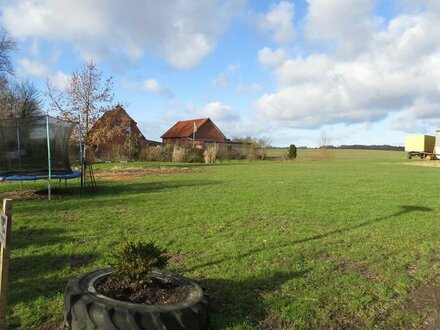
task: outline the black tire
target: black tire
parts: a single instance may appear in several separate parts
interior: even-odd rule
[[[168,330],[174,329],[197,330],[206,328],[208,316],[208,300],[201,287],[194,282],[177,275],[162,271],[154,271],[154,276],[158,278],[169,278],[177,282],[190,287],[190,293],[184,301],[175,304],[161,305],[153,305],[139,304],[121,301],[110,298],[99,293],[95,289],[94,284],[101,279],[111,274],[112,269],[102,269],[81,275],[68,281],[64,298],[64,323],[67,328],[74,330],[104,329],[109,330],[153,329]]]

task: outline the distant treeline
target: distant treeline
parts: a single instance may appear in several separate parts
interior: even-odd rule
[[[381,145],[358,145],[354,144],[356,145],[342,145],[337,147],[332,145],[326,146],[325,147],[325,148],[332,149],[352,149],[371,150],[378,150],[399,151],[404,151],[404,147],[402,146]]]

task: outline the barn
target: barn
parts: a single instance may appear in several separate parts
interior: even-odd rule
[[[224,143],[229,141],[219,128],[214,123],[210,118],[198,118],[200,119],[195,119],[180,121],[176,123],[167,131],[161,136],[163,144],[172,144],[184,146],[195,146],[199,148],[204,148],[207,144],[218,143]]]
[[[114,159],[135,158],[141,149],[145,147],[160,144],[159,142],[151,141],[146,139],[138,127],[136,122],[132,119],[121,105],[118,105],[111,110],[106,111],[95,123],[89,131],[89,142],[94,152],[95,157],[99,158],[112,160]]]

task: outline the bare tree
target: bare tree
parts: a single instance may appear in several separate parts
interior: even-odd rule
[[[259,146],[261,148],[267,148],[271,147],[272,139],[269,137],[263,137],[257,140],[258,147]]]
[[[17,46],[15,41],[9,37],[9,34],[4,30],[0,30],[0,76],[3,76],[2,77],[6,74],[11,74],[13,73],[13,69],[12,64],[10,60],[10,52],[17,49]]]
[[[28,118],[42,113],[42,106],[41,95],[35,84],[27,80],[22,80],[24,81],[9,83],[0,93],[0,118]]]
[[[58,111],[62,117],[71,120],[77,120],[78,116],[81,115],[82,136],[84,144],[84,158],[86,159],[87,152],[86,151],[89,146],[89,131],[93,124],[106,109],[113,100],[113,95],[112,91],[113,85],[112,77],[103,79],[102,72],[98,70],[94,61],[84,63],[80,70],[73,72],[69,80],[67,87],[62,91],[56,90],[48,79],[47,84],[47,94],[51,101],[52,108]]]
[[[12,93],[15,98],[15,116],[23,118],[37,115],[42,114],[42,109],[41,93],[34,84],[28,80],[24,80],[20,82],[15,84],[12,89]]]
[[[2,118],[9,117],[12,109],[11,104],[12,104],[11,93],[9,86],[8,79],[8,75],[13,75],[13,69],[10,58],[10,53],[16,49],[16,45],[15,41],[10,38],[8,33],[4,30],[0,30],[0,115]]]
[[[321,156],[323,160],[327,160],[327,159],[331,158],[330,149],[330,144],[331,138],[328,132],[324,130],[323,129],[320,133],[320,146]]]

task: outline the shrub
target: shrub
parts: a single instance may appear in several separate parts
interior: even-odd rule
[[[170,162],[172,158],[172,153],[173,147],[169,145],[166,145],[162,146],[153,146],[147,147],[141,150],[139,157],[139,160],[144,161]]]
[[[244,152],[244,157],[249,160],[260,160],[258,159],[264,160],[265,156],[265,153],[260,149],[256,143],[253,143],[246,145]]]
[[[177,162],[198,163],[202,163],[203,161],[203,151],[202,149],[194,148],[187,148],[180,146],[174,146],[174,148],[172,154],[172,162]]]
[[[217,144],[212,144],[205,150],[203,154],[205,163],[213,163],[215,162],[217,158],[218,150],[219,149]]]
[[[184,162],[186,157],[186,149],[182,147],[176,146],[174,146],[172,153],[172,162]]]
[[[184,162],[191,163],[203,163],[204,159],[203,154],[203,149],[193,148],[188,148],[190,149],[186,149],[186,152]]]
[[[112,275],[112,277],[120,283],[134,288],[142,286],[143,283],[151,282],[151,273],[153,269],[161,269],[166,267],[169,258],[163,254],[167,251],[161,249],[152,243],[138,242],[128,241],[119,247],[112,255],[112,260],[110,264],[114,269]]]
[[[235,147],[234,146],[221,144],[222,145],[218,145],[217,158],[218,159],[222,160],[241,159],[243,158],[239,150]]]
[[[289,147],[288,154],[288,158],[291,159],[295,159],[297,156],[297,148],[295,144],[291,144]]]

